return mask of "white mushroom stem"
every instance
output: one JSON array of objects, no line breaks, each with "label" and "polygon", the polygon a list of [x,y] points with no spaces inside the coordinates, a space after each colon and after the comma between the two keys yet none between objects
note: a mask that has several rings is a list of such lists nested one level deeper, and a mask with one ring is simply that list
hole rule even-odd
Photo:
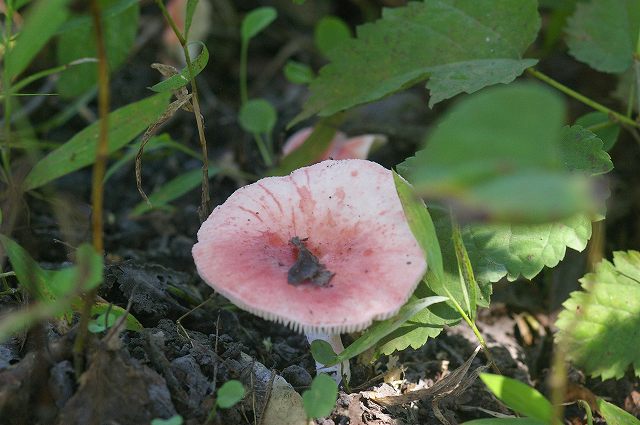
[{"label": "white mushroom stem", "polygon": [[[351,377],[349,361],[347,360],[339,364],[327,367],[320,363],[316,363],[317,373],[325,373],[330,375],[339,385],[343,377],[349,382]],[[322,340],[328,342],[331,346],[336,354],[341,353],[344,349],[340,336],[340,334],[331,334],[319,332],[304,332],[310,345],[314,340]]]}]

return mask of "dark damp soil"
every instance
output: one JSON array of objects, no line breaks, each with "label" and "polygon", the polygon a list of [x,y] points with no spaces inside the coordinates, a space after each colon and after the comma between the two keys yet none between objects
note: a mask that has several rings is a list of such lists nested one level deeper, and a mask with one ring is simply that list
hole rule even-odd
[{"label": "dark damp soil", "polygon": [[[180,413],[186,424],[270,424],[269,409],[279,408],[290,408],[289,420],[300,410],[298,395],[309,387],[316,368],[304,336],[236,308],[199,279],[190,254],[199,226],[198,209],[200,193],[196,190],[178,199],[171,210],[158,210],[136,218],[129,213],[140,200],[131,162],[114,174],[105,187],[105,279],[97,294],[101,299],[129,310],[144,326],[143,332],[97,333],[88,340],[84,374],[76,377],[72,361],[77,317],[69,325],[59,321],[44,322],[0,345],[0,424],[149,424],[153,418],[168,418]],[[561,304],[584,273],[586,255],[570,252],[559,266],[530,282],[497,283],[490,309],[480,312],[479,324],[501,371],[546,393],[552,345],[553,322]],[[420,349],[403,351],[368,364],[363,358],[352,361],[353,378],[349,389],[342,389],[332,416],[315,422],[324,425],[440,424],[434,413],[434,399],[428,397],[406,405],[384,407],[373,399],[411,389],[426,388],[463,364],[473,354],[477,341],[469,329],[461,325],[445,331]],[[199,81],[211,160],[257,176],[265,171],[251,139],[236,124],[239,49],[236,22],[217,16],[207,42],[215,55]],[[43,267],[54,269],[69,263],[74,247],[90,239],[90,170],[82,170],[57,181],[45,200],[31,196],[18,206],[20,213],[11,233]],[[273,1],[283,16],[251,45],[249,73],[253,95],[266,97],[278,108],[279,120],[274,134],[277,148],[284,141],[286,123],[300,110],[306,91],[285,81],[280,71],[287,41],[298,39],[308,44],[313,22],[329,12],[357,25],[373,10],[354,6],[360,2],[317,2],[302,14],[287,0]],[[447,102],[428,110],[424,90],[418,87],[353,112],[342,127],[347,133],[382,132],[391,140],[370,158],[390,168],[413,153],[436,116],[447,109]],[[605,257],[615,250],[638,248],[640,240],[638,193],[640,150],[625,134],[611,153],[617,168],[610,175],[612,194],[606,226]],[[158,77],[148,64],[170,56],[159,42],[162,23],[151,2],[144,3],[142,18],[152,29],[124,69],[114,73],[112,84],[113,108],[143,98]],[[477,380],[464,385],[465,390],[437,400],[438,410],[451,424],[507,411]],[[596,394],[640,416],[640,382],[630,374],[621,380],[604,382],[584,377],[578,370],[570,370],[570,389],[584,400]],[[598,99],[607,99],[616,82],[587,70],[559,52],[540,65],[550,74]],[[200,162],[182,153],[162,151],[145,155],[142,172],[144,187],[149,190],[182,173],[200,167]],[[243,382],[248,393],[241,403],[210,416],[216,388],[232,378]],[[197,134],[192,114],[180,112],[160,130],[198,151]],[[249,179],[237,176],[212,178],[210,190],[214,207]],[[78,115],[62,128],[45,134],[48,139],[64,141],[88,124]],[[32,114],[35,122],[64,109],[65,102],[52,97]],[[324,60],[307,48],[296,48],[292,56],[317,68]],[[229,2],[231,17],[256,7],[252,1]],[[567,423],[585,424],[582,411],[572,405],[566,408]],[[15,296],[0,296],[0,315],[19,307]],[[487,363],[482,353],[470,365],[471,372]],[[571,103],[573,117],[586,111],[580,104]],[[54,206],[63,205],[64,227]],[[541,325],[535,330],[527,324],[526,316]],[[95,113],[94,100],[86,106]],[[367,2],[376,12],[377,2]]]}]

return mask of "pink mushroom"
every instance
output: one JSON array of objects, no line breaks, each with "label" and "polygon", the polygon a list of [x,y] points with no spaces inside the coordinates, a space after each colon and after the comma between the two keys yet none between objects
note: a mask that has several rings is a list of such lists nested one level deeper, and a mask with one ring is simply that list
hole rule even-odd
[{"label": "pink mushroom", "polygon": [[[367,327],[375,320],[382,320],[394,316],[410,296],[426,271],[425,257],[409,227],[395,188],[392,172],[371,161],[353,159],[349,160],[329,160],[297,170],[285,177],[268,177],[239,189],[213,211],[198,232],[198,240],[192,251],[198,271],[203,280],[239,307],[265,319],[275,321],[305,332],[309,340],[324,339],[339,353],[344,350],[339,333],[359,331]],[[348,361],[329,370],[337,374],[337,382],[343,374],[349,376]]]},{"label": "pink mushroom", "polygon": [[[384,135],[367,134],[349,138],[345,133],[337,131],[327,150],[317,161],[329,159],[366,159],[370,151],[374,145],[379,144],[386,143],[387,139]],[[284,156],[289,154],[301,146],[311,134],[314,128],[308,127],[300,130],[289,137],[285,143],[282,150]]]}]

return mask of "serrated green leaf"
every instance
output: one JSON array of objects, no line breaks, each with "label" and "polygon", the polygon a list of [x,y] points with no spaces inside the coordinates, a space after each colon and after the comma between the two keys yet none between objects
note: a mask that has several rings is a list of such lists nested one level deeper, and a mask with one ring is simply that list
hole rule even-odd
[{"label": "serrated green leaf", "polygon": [[516,412],[530,418],[536,419],[546,424],[550,424],[553,414],[553,409],[551,403],[539,392],[534,388],[514,379],[499,375],[483,373],[479,376],[495,396]]},{"label": "serrated green leaf", "polygon": [[598,397],[597,401],[597,405],[600,413],[604,418],[608,425],[640,425],[640,420],[626,411]]},{"label": "serrated green leaf", "polygon": [[[358,27],[356,39],[345,40],[340,47],[331,50],[329,57],[332,62],[320,70],[319,77],[310,85],[311,95],[302,112],[293,122],[298,122],[317,113],[321,116],[327,116],[354,106],[379,99],[429,77],[432,103],[465,91],[474,91],[491,84],[510,82],[520,71],[534,63],[521,57],[526,48],[535,40],[540,23],[536,0],[426,0],[422,2],[410,2],[404,7],[384,9],[382,20]],[[480,68],[485,70],[481,73],[476,72]]]},{"label": "serrated green leaf", "polygon": [[342,43],[351,38],[351,31],[347,24],[340,18],[333,16],[324,16],[316,25],[314,31],[314,42],[319,51],[327,57],[333,49],[341,45]]},{"label": "serrated green leaf", "polygon": [[252,99],[243,104],[239,113],[239,121],[243,129],[248,132],[255,134],[268,134],[272,131],[277,119],[277,113],[274,107],[269,102],[264,99]]},{"label": "serrated green leaf", "polygon": [[[143,201],[137,204],[131,212],[131,217],[139,216],[153,209],[166,207],[170,202],[185,194],[199,186],[202,180],[203,173],[201,169],[197,169],[186,172],[169,181],[157,189],[148,197],[149,202]],[[209,179],[217,174],[221,169],[210,165],[208,171]]]},{"label": "serrated green leaf", "polygon": [[[155,92],[169,92],[185,86],[190,83],[190,75],[188,67],[185,66],[180,73],[172,76],[161,82],[154,85],[149,89]],[[193,77],[197,76],[206,66],[209,59],[209,53],[204,43],[200,42],[190,43],[191,44],[199,44],[201,47],[201,51],[192,63]]]},{"label": "serrated green leaf", "polygon": [[640,376],[640,297],[640,252],[634,251],[614,252],[613,263],[605,260],[598,264],[595,272],[585,275],[580,281],[584,290],[573,292],[563,305],[564,309],[559,315],[556,324],[559,330],[555,338],[568,346],[567,358],[593,377],[598,376],[604,379],[621,378],[632,364],[636,375]]},{"label": "serrated green leaf", "polygon": [[229,408],[233,406],[240,401],[244,397],[245,391],[244,387],[240,381],[234,380],[230,380],[226,382],[218,389],[216,397],[216,403],[218,407],[225,409]]},{"label": "serrated green leaf", "polygon": [[68,17],[67,5],[70,0],[41,0],[33,5],[25,17],[25,24],[17,37],[15,45],[7,53],[5,59],[5,67],[4,72],[8,73],[8,78],[12,79],[22,72],[29,64],[35,56],[44,46]]},{"label": "serrated green leaf", "polygon": [[[432,306],[417,313],[399,327],[380,340],[377,344],[374,358],[383,354],[388,355],[396,351],[401,351],[409,347],[417,349],[424,345],[430,338],[434,338],[439,335],[445,325],[451,326],[461,320],[459,313],[454,310],[448,303],[439,303]],[[430,289],[424,281],[419,284],[411,300],[423,299],[437,294]],[[426,281],[431,275],[427,274]]]},{"label": "serrated green leaf", "polygon": [[[114,70],[125,61],[134,42],[137,31],[140,6],[138,0],[102,0],[101,3],[103,12],[104,38],[108,64],[110,70]],[[63,31],[59,36],[57,51],[58,64],[63,65],[80,58],[97,57],[92,19],[88,16],[82,16],[74,19],[64,26]],[[78,96],[91,88],[97,82],[97,63],[87,63],[72,67],[61,73],[57,85],[59,91],[62,96],[69,97]]]},{"label": "serrated green leaf", "polygon": [[421,299],[416,299],[405,304],[395,316],[389,319],[376,322],[363,332],[363,334],[334,358],[332,362],[326,363],[322,363],[326,366],[331,366],[350,359],[358,355],[375,346],[381,340],[397,329],[406,322],[417,314],[435,304],[447,301],[448,297],[438,296],[433,296]]},{"label": "serrated green leaf", "polygon": [[564,105],[561,98],[541,86],[529,84],[515,84],[505,87],[496,87],[485,90],[460,102],[441,120],[428,139],[426,148],[407,160],[398,167],[420,194],[433,200],[443,200],[455,206],[456,215],[478,216],[495,221],[533,223],[565,218],[581,211],[589,211],[596,208],[586,178],[563,170],[560,154]]},{"label": "serrated green leaf", "polygon": [[597,137],[601,139],[603,143],[603,149],[608,152],[615,144],[617,142],[620,131],[620,126],[610,120],[607,115],[601,112],[594,111],[586,114],[578,118],[574,123],[594,133]]},{"label": "serrated green leaf", "polygon": [[564,126],[562,133],[562,140],[560,152],[566,170],[573,172],[578,171],[594,176],[606,173],[613,169],[613,164],[609,155],[604,149],[603,141],[595,134],[590,131],[585,129],[578,125],[573,126]]},{"label": "serrated green leaf", "polygon": [[567,32],[567,43],[569,47],[569,53],[579,60],[602,72],[617,73],[623,72],[631,67],[640,29],[640,3],[636,0],[591,0],[590,2],[577,4],[574,14],[568,19]]},{"label": "serrated green leaf", "polygon": [[313,380],[310,389],[305,391],[302,396],[304,409],[308,418],[321,418],[329,415],[334,408],[338,393],[338,388],[337,384],[332,378],[325,374],[318,374]]},{"label": "serrated green leaf", "polygon": [[261,7],[253,10],[246,15],[242,22],[241,29],[241,34],[243,42],[247,42],[272,23],[277,17],[277,11],[272,7]]},{"label": "serrated green leaf", "polygon": [[[95,161],[100,122],[98,121],[83,129],[63,145],[53,151],[37,162],[26,178],[24,184],[24,190],[31,190],[37,188],[58,178],[91,164]],[[108,147],[108,152],[112,153],[128,143],[155,121],[164,111],[168,105],[170,93],[161,93],[123,107],[109,114]]]},{"label": "serrated green leaf", "polygon": [[312,70],[308,65],[294,61],[290,60],[286,64],[283,71],[285,76],[290,83],[299,84],[307,84],[313,80],[314,74]]}]

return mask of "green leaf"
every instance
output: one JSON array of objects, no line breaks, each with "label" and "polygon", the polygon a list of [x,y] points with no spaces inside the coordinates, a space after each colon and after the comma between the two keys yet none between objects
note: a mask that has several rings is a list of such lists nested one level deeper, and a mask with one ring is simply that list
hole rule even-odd
[{"label": "green leaf", "polygon": [[272,23],[277,17],[277,11],[272,7],[261,7],[253,10],[246,15],[242,22],[241,29],[241,34],[243,42],[247,42]]},{"label": "green leaf", "polygon": [[22,72],[29,64],[35,56],[46,44],[68,17],[67,5],[70,0],[41,0],[31,6],[28,13],[25,18],[25,23],[16,40],[15,44],[7,53],[5,60],[5,71],[8,75],[9,79],[12,79]]},{"label": "green leaf", "polygon": [[[180,73],[172,76],[161,82],[156,84],[149,89],[156,92],[169,92],[185,86],[190,83],[189,70],[186,66]],[[192,61],[193,75],[194,78],[204,69],[208,62],[209,58],[209,53],[204,43],[200,42],[195,42],[201,45],[202,50],[201,51],[194,61]],[[192,45],[196,43],[188,43]]]},{"label": "green leaf", "polygon": [[322,363],[326,366],[331,366],[352,358],[375,346],[380,340],[396,330],[408,320],[429,307],[434,304],[443,302],[448,300],[448,297],[438,296],[433,296],[408,302],[401,308],[397,315],[389,319],[376,322],[363,332],[363,334],[334,358],[332,362]]},{"label": "green leaf", "polygon": [[89,322],[88,327],[89,332],[94,333],[99,333],[104,331],[112,327],[116,323],[117,319],[116,314],[108,314],[104,313],[93,319]]},{"label": "green leaf", "polygon": [[598,397],[597,402],[599,411],[606,421],[607,425],[640,425],[640,421],[634,416],[622,409]]},{"label": "green leaf", "polygon": [[184,34],[184,38],[187,39],[192,22],[193,16],[197,7],[199,0],[187,0],[187,3],[185,17]]},{"label": "green leaf", "polygon": [[[396,351],[401,351],[409,347],[416,349],[420,348],[427,342],[429,338],[434,338],[439,335],[445,325],[453,325],[461,320],[460,314],[448,305],[450,304],[442,302],[434,305],[417,313],[395,330],[384,337],[377,343],[374,355],[376,358],[383,354],[388,355]],[[434,293],[423,280],[418,286],[411,300],[412,301],[427,298],[438,294]],[[425,280],[428,280],[433,276],[428,273]]]},{"label": "green leaf", "polygon": [[559,315],[556,324],[559,330],[556,336],[556,340],[567,344],[567,358],[593,377],[600,376],[603,380],[623,377],[627,369],[632,364],[636,375],[640,376],[640,297],[640,252],[634,251],[614,252],[613,264],[605,260],[598,264],[594,273],[587,274],[580,281],[584,290],[571,293],[570,298],[563,304],[564,309]]},{"label": "green leaf", "polygon": [[225,409],[229,408],[233,406],[237,403],[243,398],[245,394],[245,390],[241,382],[234,380],[229,380],[220,387],[217,392],[216,403],[218,407]]},{"label": "green leaf", "polygon": [[[137,204],[131,212],[131,217],[139,216],[153,209],[166,207],[170,202],[187,193],[197,187],[202,181],[203,173],[201,169],[196,169],[185,173],[169,181],[157,189],[148,197],[149,203],[143,201]],[[217,174],[221,169],[210,165],[208,171],[209,179]]]},{"label": "green leaf", "polygon": [[505,87],[491,88],[461,101],[440,122],[428,138],[426,148],[397,167],[422,196],[436,200],[443,200],[456,206],[455,214],[490,219],[495,221],[532,223],[564,218],[579,212],[596,209],[586,179],[580,175],[571,175],[563,169],[560,154],[564,105],[561,98],[541,86],[530,84],[516,84]]},{"label": "green leaf", "polygon": [[334,351],[332,346],[326,341],[318,339],[319,340],[313,340],[310,345],[312,356],[318,363],[325,365],[338,364],[337,355]]},{"label": "green leaf", "polygon": [[255,134],[270,134],[274,127],[277,119],[277,113],[271,104],[264,99],[252,99],[243,104],[239,113],[239,121],[243,129],[248,132]]},{"label": "green leaf", "polygon": [[454,249],[459,272],[459,285],[463,298],[462,303],[457,303],[461,306],[466,307],[466,315],[473,321],[475,320],[477,305],[477,298],[478,288],[473,269],[470,261],[469,256],[462,237],[460,228],[457,222],[452,222],[452,230]]},{"label": "green leaf", "polygon": [[466,0],[427,0],[423,2],[411,2],[403,7],[384,9],[382,19],[359,27],[356,39],[345,40],[329,53],[331,63],[322,68],[318,78],[310,85],[311,95],[302,112],[293,122],[298,122],[317,113],[321,116],[327,116],[363,103],[374,101],[428,78],[432,98],[429,105],[463,92],[472,92],[491,84],[511,82],[526,67],[533,65],[535,61],[521,58],[524,51],[535,40],[540,23],[536,0],[502,0],[488,1]]},{"label": "green leaf", "polygon": [[549,425],[544,422],[542,422],[533,418],[523,417],[519,418],[511,417],[503,417],[501,418],[494,418],[478,419],[470,421],[465,422],[461,425]]},{"label": "green leaf", "polygon": [[156,418],[151,421],[151,425],[183,425],[184,421],[182,416],[180,415],[175,415],[171,417],[166,419]]},{"label": "green leaf", "polygon": [[4,235],[0,235],[0,241],[10,262],[19,284],[40,300],[51,300],[55,297],[48,288],[46,280],[47,274],[29,254],[29,253],[16,242]]},{"label": "green leaf", "polygon": [[562,133],[562,140],[560,154],[566,170],[571,171],[579,171],[593,176],[607,173],[613,169],[613,164],[609,155],[604,149],[604,143],[597,135],[578,125],[573,126],[564,126]]},{"label": "green leaf", "polygon": [[[125,314],[127,314],[125,321],[125,328],[128,330],[138,332],[142,331],[144,328],[142,324],[131,313],[127,313],[125,309],[119,306],[104,302],[97,302],[91,309],[91,315],[104,315],[109,311],[111,321],[111,315],[118,319]],[[82,303],[80,299],[73,306],[76,311],[81,311],[82,307]]]},{"label": "green leaf", "polygon": [[269,171],[268,175],[280,176],[287,175],[294,170],[312,163],[316,161],[323,153],[327,151],[336,133],[337,126],[342,119],[339,115],[334,116],[322,119],[317,123],[312,133],[304,142],[301,146],[285,157],[277,167]]},{"label": "green leaf", "polygon": [[[46,276],[46,284],[49,292],[56,298],[63,297],[76,289],[76,292],[87,291],[98,287],[103,280],[103,259],[90,244],[84,243],[78,247],[75,253],[76,257],[76,266],[53,271],[45,270]],[[82,282],[82,287],[78,286]]]},{"label": "green leaf", "polygon": [[551,423],[553,415],[553,409],[551,403],[541,394],[534,388],[514,379],[498,375],[484,373],[479,376],[495,396],[516,412],[523,415],[537,420],[547,424]]},{"label": "green leaf", "polygon": [[577,4],[574,14],[568,19],[567,32],[567,43],[569,47],[569,53],[579,60],[599,71],[613,73],[621,73],[630,68],[632,64],[640,29],[640,3],[636,0],[591,0],[590,2]]},{"label": "green leaf", "polygon": [[[102,0],[104,36],[107,59],[110,70],[114,70],[125,61],[134,42],[138,27],[139,9],[139,2],[135,0]],[[80,58],[97,57],[92,19],[88,16],[82,16],[76,18],[68,23],[60,34],[57,49],[58,64],[63,65]],[[97,80],[97,63],[86,63],[68,69],[60,75],[57,85],[60,94],[66,97],[75,97],[85,92],[95,85]]]},{"label": "green leaf", "polygon": [[314,74],[312,70],[308,65],[291,60],[289,60],[286,64],[284,68],[284,74],[288,81],[295,84],[307,84],[313,80]]},{"label": "green leaf", "polygon": [[[99,121],[83,129],[63,145],[53,151],[37,162],[26,178],[24,184],[24,190],[32,190],[63,176],[93,163],[96,157],[96,149],[99,136]],[[128,143],[157,119],[164,111],[168,105],[169,93],[161,93],[123,107],[109,114],[108,143],[108,152],[112,153]]]},{"label": "green leaf", "polygon": [[436,277],[442,278],[444,271],[441,251],[435,227],[428,210],[423,201],[417,197],[409,183],[393,171],[394,184],[403,209],[405,217],[414,236],[423,250],[430,271],[434,273]]},{"label": "green leaf", "polygon": [[308,418],[319,418],[328,416],[334,408],[338,393],[338,388],[337,384],[332,378],[325,374],[318,374],[313,380],[310,389],[305,391],[302,396],[304,409]]},{"label": "green leaf", "polygon": [[617,142],[620,131],[620,126],[610,120],[606,114],[596,111],[594,112],[588,113],[582,116],[575,121],[575,124],[580,126],[592,132],[603,141],[603,149],[608,152],[615,144]]},{"label": "green leaf", "polygon": [[331,51],[352,37],[351,31],[348,25],[340,18],[333,16],[324,16],[317,24],[314,30],[314,42],[319,51],[325,56],[329,56]]}]

